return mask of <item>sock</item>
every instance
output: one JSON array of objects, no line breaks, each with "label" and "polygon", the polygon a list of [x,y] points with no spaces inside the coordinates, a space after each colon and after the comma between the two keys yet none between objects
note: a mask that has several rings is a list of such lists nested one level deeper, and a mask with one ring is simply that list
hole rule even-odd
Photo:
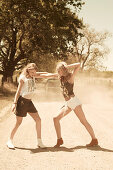
[{"label": "sock", "polygon": [[40,148],[45,148],[45,145],[43,143],[41,138],[36,139],[38,140],[38,146],[42,147]]},{"label": "sock", "polygon": [[36,139],[38,140],[38,144],[42,144],[42,139],[40,138]]}]

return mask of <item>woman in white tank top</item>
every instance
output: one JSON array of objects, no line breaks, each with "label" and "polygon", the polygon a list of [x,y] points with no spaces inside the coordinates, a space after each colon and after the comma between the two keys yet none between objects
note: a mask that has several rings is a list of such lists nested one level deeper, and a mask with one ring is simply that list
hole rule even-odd
[{"label": "woman in white tank top", "polygon": [[11,132],[9,139],[7,143],[8,148],[12,149],[16,149],[15,148],[13,144],[13,139],[18,128],[21,124],[24,116],[25,118],[27,114],[27,113],[32,117],[36,124],[37,137],[38,143],[38,147],[43,148],[45,148],[44,144],[42,143],[41,136],[41,118],[40,118],[37,110],[32,101],[32,97],[34,92],[35,92],[35,78],[44,78],[51,77],[51,74],[49,74],[46,72],[37,72],[37,67],[35,63],[30,63],[23,69],[18,81],[19,82],[12,107],[12,112],[14,112],[16,116],[16,123],[14,127]]}]

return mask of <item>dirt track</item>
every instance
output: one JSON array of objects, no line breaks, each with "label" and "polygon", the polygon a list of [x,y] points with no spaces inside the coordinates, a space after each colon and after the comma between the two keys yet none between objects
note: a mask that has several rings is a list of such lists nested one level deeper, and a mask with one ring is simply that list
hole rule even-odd
[{"label": "dirt track", "polygon": [[29,115],[25,118],[14,139],[14,143],[17,149],[13,150],[9,150],[6,146],[6,142],[10,132],[14,124],[16,116],[12,115],[4,121],[0,123],[0,170],[53,170],[109,170],[113,170],[113,104],[112,106],[113,101],[108,97],[109,93],[98,93],[97,89],[93,94],[94,99],[92,96],[88,96],[87,100],[84,100],[84,96],[82,99],[84,103],[83,108],[86,116],[88,120],[93,127],[97,137],[99,141],[99,147],[86,148],[84,145],[90,141],[90,137],[85,128],[81,124],[73,112],[72,112],[61,120],[62,130],[62,136],[64,140],[64,144],[61,148],[57,149],[53,148],[53,147],[56,142],[56,136],[54,127],[53,122],[53,118],[58,112],[63,103],[64,102],[36,102],[36,99],[34,102],[36,106],[39,111],[40,116],[42,120],[42,137],[44,144],[49,148],[45,149],[41,149],[37,148],[37,144],[35,126],[34,122]]}]

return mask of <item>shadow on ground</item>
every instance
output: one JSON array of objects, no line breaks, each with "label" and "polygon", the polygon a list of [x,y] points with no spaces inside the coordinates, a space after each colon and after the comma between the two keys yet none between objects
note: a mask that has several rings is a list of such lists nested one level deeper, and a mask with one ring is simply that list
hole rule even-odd
[{"label": "shadow on ground", "polygon": [[108,149],[104,148],[103,148],[98,145],[99,146],[91,147],[81,146],[77,146],[72,148],[62,147],[56,148],[52,147],[48,147],[44,149],[38,148],[36,148],[32,149],[34,148],[29,148],[15,147],[15,149],[27,150],[31,151],[31,153],[46,152],[57,152],[61,151],[68,152],[74,152],[75,150],[82,149],[86,149],[94,151],[98,151],[109,152],[113,152],[113,150]]}]

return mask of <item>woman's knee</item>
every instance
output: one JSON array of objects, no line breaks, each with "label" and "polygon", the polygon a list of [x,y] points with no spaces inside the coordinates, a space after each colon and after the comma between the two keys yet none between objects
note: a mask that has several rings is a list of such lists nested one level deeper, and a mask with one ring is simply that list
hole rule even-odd
[{"label": "woman's knee", "polygon": [[84,120],[85,119],[81,119],[80,121],[84,126],[88,125],[88,123],[86,119]]},{"label": "woman's knee", "polygon": [[34,119],[36,123],[41,123],[41,119],[38,115],[36,119]]},{"label": "woman's knee", "polygon": [[58,122],[60,119],[58,117],[54,117],[53,119],[54,123]]},{"label": "woman's knee", "polygon": [[22,122],[22,120],[17,120],[16,125],[16,126],[20,126]]},{"label": "woman's knee", "polygon": [[41,121],[41,119],[38,113],[37,111],[37,113],[33,114],[35,113],[29,113],[32,118],[33,118],[36,123],[42,122]]}]

